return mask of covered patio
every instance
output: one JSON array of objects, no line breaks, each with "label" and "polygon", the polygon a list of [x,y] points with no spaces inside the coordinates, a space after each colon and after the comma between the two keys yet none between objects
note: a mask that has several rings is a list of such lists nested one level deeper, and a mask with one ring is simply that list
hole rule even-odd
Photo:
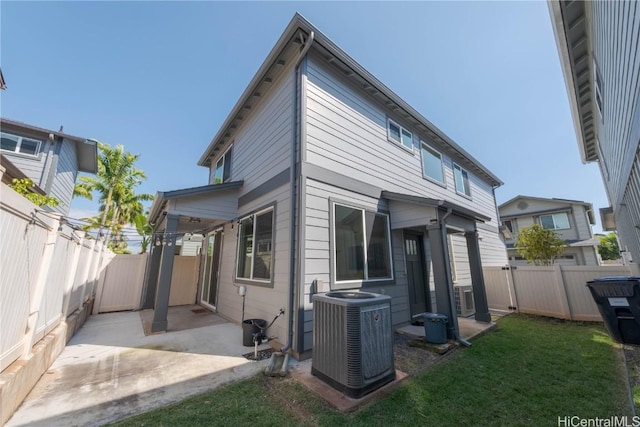
[{"label": "covered patio", "polygon": [[151,254],[147,265],[141,303],[142,309],[153,309],[153,318],[149,327],[151,333],[167,331],[168,323],[167,318],[176,240],[186,233],[194,233],[205,234],[238,218],[238,192],[244,181],[231,182],[157,193],[149,214],[149,221],[154,226]]},{"label": "covered patio", "polygon": [[[448,201],[383,191],[381,196],[389,201],[389,208],[391,212],[391,229],[402,229],[406,235],[416,234],[427,239],[429,248],[435,292],[435,301],[431,302],[428,294],[425,301],[420,301],[422,290],[418,288],[428,282],[428,277],[419,277],[419,270],[426,271],[425,267],[419,258],[424,258],[424,254],[416,250],[412,258],[410,240],[405,240],[405,248],[409,285],[409,294],[412,294],[412,279],[416,283],[413,296],[411,315],[415,317],[424,305],[429,312],[435,306],[438,313],[446,315],[449,320],[447,324],[447,337],[465,341],[464,335],[469,328],[483,330],[491,321],[482,269],[483,267],[480,252],[478,226],[491,219],[469,209]],[[457,316],[450,247],[447,237],[452,234],[465,236],[469,272],[472,288],[475,312],[472,320]],[[460,326],[460,320],[465,323],[465,333]],[[423,242],[417,241],[419,247]]]}]

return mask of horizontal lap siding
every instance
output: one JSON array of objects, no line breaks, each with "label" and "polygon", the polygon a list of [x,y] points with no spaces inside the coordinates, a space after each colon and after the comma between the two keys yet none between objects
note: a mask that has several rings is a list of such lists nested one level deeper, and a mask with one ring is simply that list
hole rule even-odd
[{"label": "horizontal lap siding", "polygon": [[[23,173],[36,184],[42,187],[44,184],[43,177],[47,156],[51,154],[52,144],[47,141],[41,141],[40,148],[40,153],[36,156],[29,156],[5,151],[1,152]],[[17,133],[11,132],[12,133],[17,135]]]},{"label": "horizontal lap siding", "polygon": [[[417,130],[406,125],[396,117],[390,117],[414,133],[414,154],[387,140],[387,118],[384,109],[322,65],[318,59],[310,56],[307,67],[306,118],[306,161],[388,191],[446,200],[468,208],[491,218],[488,223],[497,230],[497,218],[492,186],[467,170],[469,176],[472,200],[455,193],[453,173],[453,159],[443,152],[446,188],[424,179],[422,175],[422,167]],[[506,264],[505,250],[495,231],[495,237],[480,242],[481,250],[491,264]],[[421,139],[438,149],[427,137]],[[317,233],[317,229],[310,232]]]},{"label": "horizontal lap siding", "polygon": [[[312,341],[312,294],[331,291],[330,264],[330,199],[374,211],[379,209],[386,211],[388,207],[385,201],[348,191],[309,179],[307,179],[305,202],[303,213],[305,218],[304,263],[304,308],[305,312],[304,335],[305,350],[310,350]],[[403,250],[403,238],[401,230],[395,230],[391,232],[392,250],[392,257],[394,272],[395,284],[377,286],[373,285],[365,285],[361,290],[377,293],[383,293],[392,297],[392,308],[393,324],[406,323],[409,319],[407,286]],[[318,289],[313,289],[313,281],[318,281]]]},{"label": "horizontal lap siding", "polygon": [[51,188],[50,195],[55,197],[60,201],[60,205],[54,209],[59,212],[66,213],[69,211],[78,169],[75,144],[68,140],[63,140],[58,156],[57,169]]},{"label": "horizontal lap siding", "polygon": [[[233,146],[231,158],[231,174],[230,181],[243,180],[244,184],[240,191],[240,196],[249,192],[284,170],[291,166],[291,152],[294,124],[293,117],[294,113],[295,73],[291,71],[273,83],[274,87],[262,95],[261,101],[250,110],[245,110],[245,120],[233,137]],[[210,182],[212,182],[216,164],[216,160],[211,165]]]},{"label": "horizontal lap siding", "polygon": [[205,196],[196,196],[185,198],[181,198],[171,202],[171,210],[180,215],[205,218],[226,219],[234,218],[237,214],[238,206],[238,198],[236,190],[219,192],[213,197],[211,195]]},{"label": "horizontal lap siding", "polygon": [[[239,213],[241,217],[263,207],[276,203],[275,211],[275,242],[271,252],[275,258],[272,273],[274,280],[273,288],[256,285],[246,285],[247,291],[245,302],[245,319],[256,318],[268,320],[268,323],[278,313],[280,308],[287,310],[289,293],[290,243],[289,235],[290,231],[290,186],[287,184],[241,207]],[[225,232],[221,259],[217,305],[218,312],[224,316],[236,322],[240,322],[242,318],[242,298],[238,293],[238,288],[243,283],[236,283],[235,279],[238,232],[239,228],[237,224],[228,224],[223,228]],[[277,336],[279,341],[283,343],[287,341],[288,313],[284,313],[267,332],[271,336]]]}]

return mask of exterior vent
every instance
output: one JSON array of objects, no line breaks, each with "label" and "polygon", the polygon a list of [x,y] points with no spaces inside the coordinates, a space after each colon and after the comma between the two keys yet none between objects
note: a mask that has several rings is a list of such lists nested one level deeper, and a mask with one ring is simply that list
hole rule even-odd
[{"label": "exterior vent", "polygon": [[473,296],[472,286],[458,286],[454,287],[455,293],[455,299],[457,315],[465,317],[475,314],[475,308]]},{"label": "exterior vent", "polygon": [[359,398],[395,379],[395,373],[393,349],[393,334],[391,318],[391,296],[362,292],[349,292],[345,291],[313,296],[314,311],[313,330],[313,345],[312,374],[353,398]]}]

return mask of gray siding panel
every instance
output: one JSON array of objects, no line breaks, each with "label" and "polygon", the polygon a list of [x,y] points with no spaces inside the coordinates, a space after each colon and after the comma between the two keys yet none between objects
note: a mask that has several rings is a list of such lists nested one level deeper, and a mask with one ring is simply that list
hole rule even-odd
[{"label": "gray siding panel", "polygon": [[37,156],[28,156],[6,151],[1,152],[18,168],[30,179],[37,185],[42,187],[44,184],[42,180],[47,157],[51,154],[52,144],[47,141],[41,141],[40,152]]},{"label": "gray siding panel", "polygon": [[[273,83],[273,88],[262,96],[262,101],[252,109],[247,111],[245,124],[239,128],[234,136],[231,160],[231,181],[238,180],[243,180],[244,184],[240,192],[240,196],[244,195],[291,166],[291,150],[293,139],[294,119],[293,121],[294,107],[295,74],[292,70]],[[213,183],[213,176],[217,159],[213,160],[210,170],[209,183]],[[226,151],[226,147],[220,150],[220,155]]]},{"label": "gray siding panel", "polygon": [[73,191],[78,171],[78,166],[76,152],[76,147],[74,143],[63,139],[58,156],[57,168],[51,189],[50,195],[56,197],[61,204],[53,210],[63,213],[68,213],[73,195]]},{"label": "gray siding panel", "polygon": [[[306,98],[306,130],[306,160],[310,163],[387,191],[445,200],[456,203],[491,218],[488,224],[497,229],[498,225],[492,186],[468,170],[472,199],[458,195],[455,191],[453,172],[454,159],[446,153],[442,153],[445,173],[445,187],[423,178],[421,158],[419,147],[419,137],[440,151],[426,136],[418,134],[417,129],[403,122],[399,117],[390,116],[393,120],[412,131],[414,136],[414,153],[410,152],[387,139],[387,117],[384,108],[372,101],[369,97],[335,74],[316,57],[310,55],[307,65]],[[490,265],[507,263],[506,250],[495,232],[495,237],[481,242],[481,251]],[[408,214],[391,220],[395,227],[415,225],[415,218]]]},{"label": "gray siding panel", "polygon": [[[396,144],[388,141],[386,128],[387,118],[385,111],[360,92],[334,74],[317,60],[311,57],[308,63],[307,100],[307,161],[333,171],[389,191],[439,199],[445,199],[470,208],[495,220],[496,214],[491,185],[469,172],[472,200],[456,194],[453,179],[453,159],[443,152],[446,189],[423,178],[417,130],[396,117],[390,117],[414,133],[414,153],[409,152]],[[423,140],[430,143],[429,139],[423,136]]]},{"label": "gray siding panel", "polygon": [[[264,207],[271,205],[275,202],[275,231],[273,253],[275,259],[272,273],[274,278],[273,288],[256,285],[246,285],[247,291],[245,302],[245,319],[258,318],[270,321],[278,312],[280,308],[288,309],[290,254],[290,188],[287,184],[243,206],[237,214],[242,217]],[[242,318],[242,298],[238,293],[238,288],[241,284],[235,281],[237,251],[238,229],[237,224],[225,224],[224,229],[224,236],[219,279],[219,286],[217,306],[219,314],[236,322],[240,322]],[[267,332],[271,336],[276,336],[280,342],[285,343],[287,339],[288,317],[291,313],[284,313]]]},{"label": "gray siding panel", "polygon": [[[386,201],[366,196],[316,181],[307,178],[305,203],[302,214],[306,216],[304,249],[306,256],[304,262],[304,288],[305,313],[312,312],[313,307],[311,302],[313,281],[317,281],[318,287],[314,292],[321,293],[331,291],[330,262],[330,224],[329,220],[330,204],[330,199],[348,203],[371,210],[387,210]],[[405,267],[404,263],[402,230],[393,230],[391,235],[392,255],[395,283],[382,285],[368,284],[364,286],[362,290],[390,295],[392,299],[393,324],[409,322],[409,308]],[[303,348],[309,351],[312,340],[312,316],[305,316],[304,333],[304,342],[310,346]]]}]

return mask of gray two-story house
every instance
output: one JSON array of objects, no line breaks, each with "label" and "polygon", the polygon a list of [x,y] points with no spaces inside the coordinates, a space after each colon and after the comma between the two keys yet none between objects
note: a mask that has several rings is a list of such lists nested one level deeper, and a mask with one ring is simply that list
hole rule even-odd
[{"label": "gray two-story house", "polygon": [[581,159],[585,163],[598,162],[610,206],[600,209],[603,229],[607,231],[617,230],[622,250],[633,259],[632,267],[637,275],[640,256],[640,59],[640,7],[637,1],[561,1],[553,0],[548,3],[565,81]]},{"label": "gray two-story house", "polygon": [[475,301],[475,320],[490,322],[481,267],[488,265],[502,266],[507,263],[505,246],[500,239],[494,189],[503,183],[468,153],[384,85],[300,15],[296,14],[197,163],[210,169],[209,182],[204,186],[157,193],[150,212],[150,221],[155,224],[155,242],[149,265],[142,307],[155,309],[152,331],[166,330],[173,255],[170,247],[182,233],[199,232],[206,234],[197,301],[233,321],[250,318],[270,319],[283,307],[286,313],[268,331],[298,357],[309,356],[312,345],[313,294],[339,289],[363,290],[391,295],[393,325],[408,324],[414,315],[431,310],[449,315],[451,334],[457,334],[456,295],[458,287],[467,286]]},{"label": "gray two-story house", "polygon": [[535,224],[541,225],[545,229],[553,230],[558,236],[566,242],[566,246],[562,254],[554,262],[561,265],[600,265],[601,261],[597,251],[599,240],[594,237],[591,226],[596,224],[591,203],[581,201],[555,198],[544,198],[519,195],[500,205],[498,209],[503,224],[509,232],[505,241],[507,248],[510,265],[526,265],[527,263],[514,247],[519,229]]},{"label": "gray two-story house", "polygon": [[0,152],[0,162],[5,170],[2,181],[10,184],[12,178],[29,178],[35,185],[35,191],[41,194],[54,197],[59,201],[59,205],[48,209],[63,214],[68,214],[76,180],[79,172],[95,174],[98,168],[96,143],[88,139],[70,135],[59,131],[54,131],[7,119],[0,117],[0,133],[1,137]]}]

